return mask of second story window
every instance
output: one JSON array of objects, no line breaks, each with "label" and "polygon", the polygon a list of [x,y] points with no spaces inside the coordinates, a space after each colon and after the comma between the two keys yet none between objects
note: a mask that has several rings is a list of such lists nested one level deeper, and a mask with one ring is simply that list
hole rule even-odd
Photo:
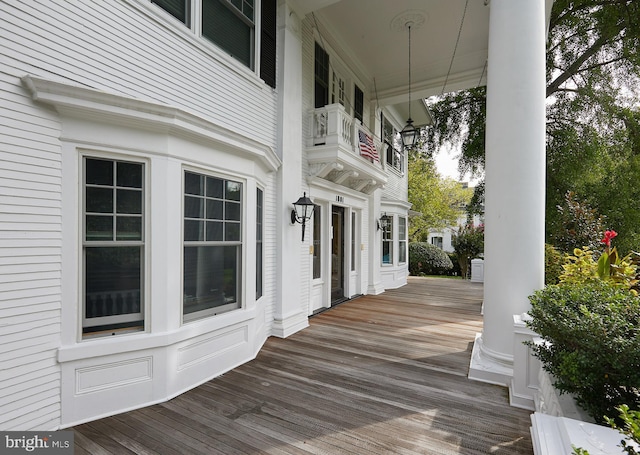
[{"label": "second story window", "polygon": [[[276,0],[261,0],[261,11],[256,11],[255,0],[150,0],[155,4],[194,31],[200,29],[202,36],[243,64],[253,70],[256,66],[256,56],[260,57],[260,76],[270,87],[275,87],[276,65]],[[256,37],[256,14],[260,14],[260,30],[259,41]],[[196,3],[202,6],[196,11]],[[197,24],[191,24],[193,18]],[[259,52],[256,52],[256,46],[259,46]]]},{"label": "second story window", "polygon": [[329,55],[317,42],[315,45],[314,73],[315,99],[315,107],[319,108],[327,105],[329,98]]},{"label": "second story window", "polygon": [[354,87],[354,117],[362,122],[363,122],[364,102],[364,94],[362,90],[356,85]]},{"label": "second story window", "polygon": [[382,127],[384,143],[385,160],[388,168],[389,167],[393,168],[402,173],[404,172],[404,152],[401,145],[398,132],[388,120],[383,115],[382,120]]},{"label": "second story window", "polygon": [[237,0],[233,1],[221,0],[202,0],[202,35],[212,41],[242,63],[253,69],[254,31],[255,31],[254,0]]}]

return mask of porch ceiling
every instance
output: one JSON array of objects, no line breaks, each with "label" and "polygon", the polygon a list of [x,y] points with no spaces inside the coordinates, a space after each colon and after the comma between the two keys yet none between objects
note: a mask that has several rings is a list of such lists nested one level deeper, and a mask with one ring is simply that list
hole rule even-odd
[{"label": "porch ceiling", "polygon": [[[359,77],[369,85],[372,96],[377,94],[379,105],[406,105],[408,98],[408,33],[405,25],[409,20],[414,22],[411,31],[411,99],[424,98],[445,92],[482,85],[486,82],[485,64],[488,50],[489,8],[483,0],[456,0],[326,0],[322,1],[294,0],[302,12],[308,14],[317,24],[323,39],[339,54],[341,59],[356,69]],[[462,28],[453,63],[452,59],[461,24]]]}]

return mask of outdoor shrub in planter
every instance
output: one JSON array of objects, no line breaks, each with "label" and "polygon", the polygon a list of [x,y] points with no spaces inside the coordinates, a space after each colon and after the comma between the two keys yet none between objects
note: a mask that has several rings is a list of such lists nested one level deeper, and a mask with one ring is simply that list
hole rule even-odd
[{"label": "outdoor shrub in planter", "polygon": [[414,242],[409,244],[409,273],[414,276],[421,275],[441,274],[454,267],[448,255],[441,249],[426,242]]},{"label": "outdoor shrub in planter", "polygon": [[617,406],[627,404],[632,410],[640,410],[640,299],[628,291],[602,281],[588,281],[590,282],[549,286],[530,297],[532,307],[529,313],[532,319],[526,324],[546,341],[541,344],[529,344],[535,356],[541,360],[544,369],[555,378],[554,386],[561,392],[573,394],[577,403],[599,423],[605,422],[604,416],[618,416]]}]

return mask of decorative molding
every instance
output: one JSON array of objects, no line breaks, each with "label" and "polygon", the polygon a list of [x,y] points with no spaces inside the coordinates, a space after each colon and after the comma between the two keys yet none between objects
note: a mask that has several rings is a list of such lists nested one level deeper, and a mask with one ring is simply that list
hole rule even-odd
[{"label": "decorative molding", "polygon": [[124,386],[146,381],[151,381],[153,377],[153,358],[149,356],[140,358],[83,368],[76,369],[75,374],[76,378],[75,382],[76,386],[75,391],[77,395],[86,394]]},{"label": "decorative molding", "polygon": [[36,101],[52,105],[61,115],[73,118],[92,118],[97,122],[109,122],[125,126],[141,128],[208,142],[216,142],[239,153],[247,154],[261,162],[269,171],[274,172],[281,166],[282,162],[271,147],[242,135],[184,110],[165,104],[137,99],[81,86],[45,79],[31,75],[27,75],[21,78],[23,85],[31,92],[32,98]]},{"label": "decorative molding", "polygon": [[397,32],[406,32],[409,25],[414,29],[420,28],[422,26],[428,21],[428,15],[424,11],[418,10],[407,10],[397,15],[391,20],[390,27],[391,30]]}]

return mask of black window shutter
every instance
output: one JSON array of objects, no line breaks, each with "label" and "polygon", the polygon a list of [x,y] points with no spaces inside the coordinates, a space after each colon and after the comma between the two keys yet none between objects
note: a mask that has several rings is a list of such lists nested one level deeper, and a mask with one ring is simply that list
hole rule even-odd
[{"label": "black window shutter", "polygon": [[260,56],[261,60],[260,69],[260,77],[270,86],[276,88],[276,48],[277,30],[276,26],[277,14],[277,0],[262,0],[261,17],[261,42]]}]

